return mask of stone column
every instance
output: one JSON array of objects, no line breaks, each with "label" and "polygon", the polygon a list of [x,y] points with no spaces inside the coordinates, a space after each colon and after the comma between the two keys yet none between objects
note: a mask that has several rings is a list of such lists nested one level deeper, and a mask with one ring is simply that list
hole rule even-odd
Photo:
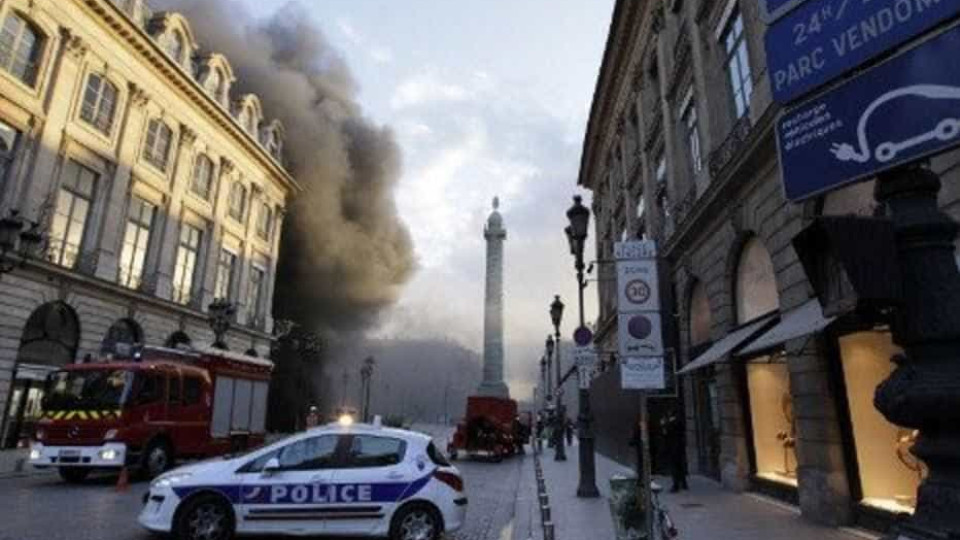
[{"label": "stone column", "polygon": [[484,232],[486,243],[486,278],[483,361],[483,380],[478,390],[478,395],[509,398],[509,390],[504,381],[503,318],[503,245],[506,235],[498,209],[499,203],[498,199],[494,199],[494,211],[490,216]]}]

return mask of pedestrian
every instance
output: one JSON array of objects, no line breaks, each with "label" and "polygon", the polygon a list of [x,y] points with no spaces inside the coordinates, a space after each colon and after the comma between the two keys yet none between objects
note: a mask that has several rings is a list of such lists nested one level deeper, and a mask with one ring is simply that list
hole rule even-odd
[{"label": "pedestrian", "polygon": [[566,437],[568,446],[572,446],[574,433],[574,424],[571,419],[567,418],[566,423]]},{"label": "pedestrian", "polygon": [[673,485],[670,492],[689,489],[686,476],[686,455],[684,441],[684,426],[674,405],[668,412],[662,421],[661,425],[667,457],[670,463],[670,468]]},{"label": "pedestrian", "polygon": [[315,405],[311,405],[308,413],[306,417],[306,428],[309,429],[317,426],[320,422],[320,418],[318,409]]}]

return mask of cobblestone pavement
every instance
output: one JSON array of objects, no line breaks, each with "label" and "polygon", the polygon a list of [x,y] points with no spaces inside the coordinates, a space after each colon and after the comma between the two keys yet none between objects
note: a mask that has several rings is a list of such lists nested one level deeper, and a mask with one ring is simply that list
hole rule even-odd
[{"label": "cobblestone pavement", "polygon": [[[139,527],[136,521],[142,495],[149,488],[146,482],[134,482],[125,494],[114,491],[115,475],[95,477],[82,486],[65,485],[56,475],[0,478],[0,540],[146,540],[154,538]],[[470,501],[467,522],[461,531],[449,536],[448,540],[511,540],[514,510],[521,460],[513,459],[498,464],[477,462],[461,462],[457,464],[464,476]]]}]

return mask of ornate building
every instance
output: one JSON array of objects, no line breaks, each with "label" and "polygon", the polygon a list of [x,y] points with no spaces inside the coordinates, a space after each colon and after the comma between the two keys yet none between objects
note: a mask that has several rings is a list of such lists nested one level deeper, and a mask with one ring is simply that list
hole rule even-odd
[{"label": "ornate building", "polygon": [[[134,344],[209,346],[213,341],[206,310],[215,299],[227,300],[238,307],[226,341],[231,349],[268,355],[272,328],[271,308],[281,226],[288,199],[300,189],[283,164],[283,127],[265,117],[257,95],[239,95],[231,89],[236,80],[227,57],[202,48],[183,15],[151,11],[145,0],[1,0],[0,15],[0,212],[36,223],[46,238],[34,255],[0,277],[0,433],[3,446],[15,445],[36,413],[46,371],[89,357],[124,356]],[[4,260],[20,261],[15,251],[4,246]]]},{"label": "ornate building", "polygon": [[[907,451],[914,433],[888,423],[873,406],[873,390],[892,370],[890,355],[897,350],[887,329],[858,320],[854,314],[825,319],[791,241],[817,215],[884,214],[874,201],[872,183],[857,184],[796,205],[783,197],[774,130],[779,107],[772,102],[763,44],[764,29],[757,2],[738,0],[617,0],[584,144],[579,184],[593,191],[599,266],[601,314],[597,323],[597,342],[603,351],[616,351],[616,292],[610,263],[615,240],[643,237],[659,241],[663,310],[675,316],[665,323],[665,339],[680,369],[680,401],[687,414],[687,461],[692,472],[715,478],[730,489],[762,491],[799,505],[805,517],[827,524],[858,524],[883,530],[898,512],[912,512],[922,469]],[[637,396],[619,391],[616,367],[593,382],[606,390],[597,399],[598,449],[631,466],[623,422],[604,425],[604,411],[635,411]],[[944,180],[940,205],[955,218],[960,215],[957,152],[934,157],[930,165]]]}]

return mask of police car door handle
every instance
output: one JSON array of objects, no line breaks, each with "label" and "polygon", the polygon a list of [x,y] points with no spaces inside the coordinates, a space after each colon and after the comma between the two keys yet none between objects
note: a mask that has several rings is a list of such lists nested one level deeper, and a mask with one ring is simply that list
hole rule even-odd
[{"label": "police car door handle", "polygon": [[387,475],[387,478],[393,480],[402,479],[406,476],[402,473],[398,472],[394,472]]}]

